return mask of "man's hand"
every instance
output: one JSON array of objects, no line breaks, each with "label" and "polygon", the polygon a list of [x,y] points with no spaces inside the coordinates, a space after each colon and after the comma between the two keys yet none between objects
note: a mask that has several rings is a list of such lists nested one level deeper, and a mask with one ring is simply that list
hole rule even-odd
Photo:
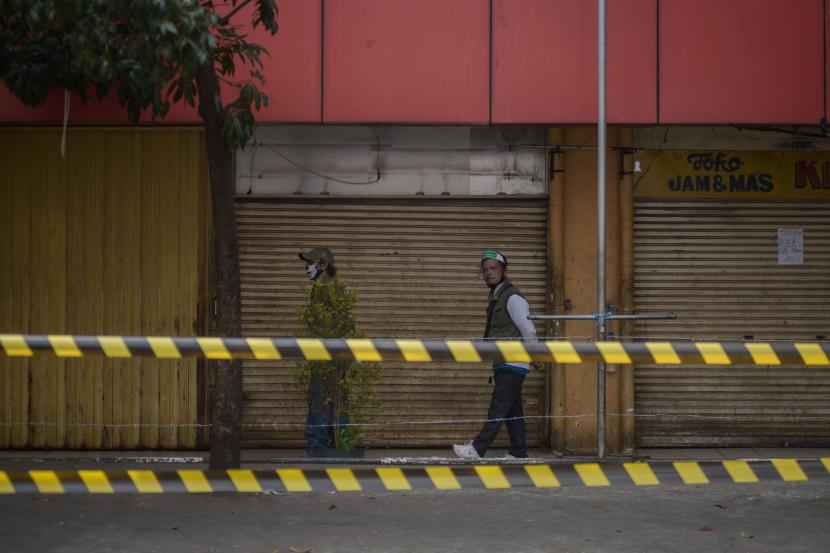
[{"label": "man's hand", "polygon": [[542,370],[545,366],[545,362],[541,361],[534,361],[530,363],[532,367],[537,370]]}]

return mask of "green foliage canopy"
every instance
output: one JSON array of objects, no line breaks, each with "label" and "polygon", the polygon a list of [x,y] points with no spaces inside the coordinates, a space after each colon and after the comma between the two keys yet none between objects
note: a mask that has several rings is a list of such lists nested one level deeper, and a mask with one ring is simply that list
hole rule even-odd
[{"label": "green foliage canopy", "polygon": [[[131,120],[135,122],[145,109],[155,117],[165,117],[172,103],[182,101],[195,107],[197,71],[211,63],[220,79],[232,84],[238,94],[223,104],[215,98],[223,116],[223,135],[231,148],[243,146],[253,133],[253,111],[268,103],[268,97],[256,86],[263,84],[262,56],[268,54],[262,46],[248,42],[242,28],[232,22],[233,16],[252,0],[234,0],[220,4],[204,0],[0,0],[0,80],[29,107],[43,104],[51,87],[58,87],[76,93],[86,102],[93,98],[102,99],[115,91],[119,102],[126,107]],[[256,0],[252,26],[262,26],[272,34],[277,32],[277,8],[274,0]],[[248,69],[247,79],[238,80],[237,65]],[[217,6],[226,11],[225,16],[218,13]]]}]

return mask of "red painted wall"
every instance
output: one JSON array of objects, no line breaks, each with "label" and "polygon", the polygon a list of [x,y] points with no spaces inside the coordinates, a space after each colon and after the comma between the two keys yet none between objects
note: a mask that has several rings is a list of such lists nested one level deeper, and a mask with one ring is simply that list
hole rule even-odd
[{"label": "red painted wall", "polygon": [[817,124],[824,113],[824,56],[822,0],[660,0],[660,122],[667,123],[801,123]]},{"label": "red painted wall", "polygon": [[825,64],[824,68],[825,84],[824,93],[825,101],[825,111],[824,116],[827,117],[830,112],[830,41],[826,37],[830,36],[830,2],[825,2],[825,9],[826,9],[824,21],[825,45]]},{"label": "red painted wall", "polygon": [[[300,122],[320,122],[321,90],[321,4],[319,0],[279,0],[280,31],[273,37],[261,28],[250,32],[251,40],[265,46],[270,52],[263,59],[266,82],[262,89],[269,97],[269,104],[259,112],[258,119],[263,121]],[[0,123],[13,124],[59,124],[63,119],[63,91],[56,89],[50,94],[45,105],[35,109],[26,107],[13,96],[5,86],[0,85]],[[126,111],[114,98],[86,105],[77,97],[70,99],[70,124],[125,124],[129,122]],[[200,122],[196,109],[182,104],[172,106],[163,124],[191,124]],[[251,21],[252,6],[237,15],[240,21]],[[229,98],[232,93],[227,85],[223,85],[224,97]],[[237,77],[248,78],[248,73],[238,68]],[[144,115],[142,123],[151,123],[150,117]]]},{"label": "red painted wall", "polygon": [[[493,33],[493,123],[595,123],[597,118],[597,3],[583,0],[494,0]],[[657,6],[655,0],[608,0],[607,61],[607,115],[610,123],[655,123],[657,115],[656,98],[656,18]]]},{"label": "red painted wall", "polygon": [[324,121],[336,123],[415,123],[439,123],[484,124],[489,122],[489,0],[325,0]]},{"label": "red painted wall", "polygon": [[[251,40],[266,47],[271,55],[264,59],[266,83],[262,90],[270,97],[269,105],[259,113],[258,118],[264,121],[295,122],[321,122],[321,50],[322,46],[321,29],[321,0],[278,0],[279,14],[279,32],[273,36],[263,29],[258,29],[251,34]],[[250,16],[245,15],[241,20],[250,21]]]},{"label": "red painted wall", "polygon": [[[36,108],[27,107],[9,92],[5,85],[0,84],[0,124],[37,124],[50,125],[59,124],[63,121],[64,105],[64,95],[62,90],[56,88],[50,92],[44,105]],[[126,109],[119,105],[114,97],[99,102],[93,101],[89,104],[84,104],[80,98],[73,94],[70,98],[69,123],[73,125],[125,125],[129,123]],[[196,109],[182,104],[173,106],[165,119],[158,122],[168,124],[189,124],[198,121]],[[141,119],[141,123],[152,123],[151,118],[145,115]]]},{"label": "red painted wall", "polygon": [[[272,101],[257,115],[261,123],[543,124],[547,125],[593,123],[596,118],[596,3],[592,0],[493,0],[492,30],[489,0],[280,0],[280,31],[274,38],[259,30],[252,35],[271,51],[265,62],[266,90]],[[824,65],[830,51],[824,39],[825,27],[830,27],[830,10],[823,12],[826,0],[608,0],[608,121],[619,124],[817,124],[830,108],[825,90],[830,84]],[[63,92],[55,90],[44,107],[26,109],[0,85],[0,124],[60,124],[63,112]],[[126,112],[112,100],[84,107],[76,97],[71,103],[71,124],[127,124]],[[195,110],[176,106],[163,123],[199,123]]]}]

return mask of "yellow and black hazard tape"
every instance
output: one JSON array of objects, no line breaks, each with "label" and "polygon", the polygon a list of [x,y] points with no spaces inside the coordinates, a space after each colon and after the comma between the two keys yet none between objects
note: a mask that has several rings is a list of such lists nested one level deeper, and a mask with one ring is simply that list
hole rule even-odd
[{"label": "yellow and black hazard tape", "polygon": [[770,483],[819,481],[830,482],[830,458],[809,461],[786,459],[750,462],[741,460],[701,462],[692,461],[670,462],[636,462],[602,465],[594,463],[558,464],[433,466],[421,467],[335,468],[305,470],[294,468],[270,470],[247,470],[208,471],[189,469],[164,471],[142,470],[111,471],[95,470],[62,471],[38,470],[15,472],[0,471],[0,494],[63,494],[67,493],[96,494],[128,493],[151,494],[168,493],[319,492],[438,490],[532,488],[685,485]]},{"label": "yellow and black hazard tape", "polygon": [[210,359],[226,359],[239,358],[274,360],[278,359],[388,361],[424,362],[437,361],[476,362],[486,361],[575,363],[602,361],[611,364],[645,364],[676,365],[681,364],[740,365],[797,365],[830,366],[830,343],[804,342],[596,342],[492,340],[336,339],[282,338],[151,337],[0,334],[1,352],[10,357],[24,357],[39,353],[68,357],[78,357],[94,354],[115,358],[144,356],[167,359],[186,357],[204,357]]}]

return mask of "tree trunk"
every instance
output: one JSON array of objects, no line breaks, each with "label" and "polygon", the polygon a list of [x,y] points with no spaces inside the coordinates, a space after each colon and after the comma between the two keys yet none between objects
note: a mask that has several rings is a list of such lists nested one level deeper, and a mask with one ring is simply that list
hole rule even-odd
[{"label": "tree trunk", "polygon": [[[217,311],[212,326],[215,335],[223,337],[241,336],[241,294],[239,261],[234,202],[235,188],[232,153],[225,140],[222,127],[222,108],[219,83],[212,63],[207,63],[200,68],[196,76],[199,100],[199,113],[204,123],[209,169],[209,177],[212,207],[216,273],[215,290]],[[210,470],[236,468],[240,466],[242,394],[242,361],[212,361],[216,377],[213,396],[214,400],[210,438]]]}]

